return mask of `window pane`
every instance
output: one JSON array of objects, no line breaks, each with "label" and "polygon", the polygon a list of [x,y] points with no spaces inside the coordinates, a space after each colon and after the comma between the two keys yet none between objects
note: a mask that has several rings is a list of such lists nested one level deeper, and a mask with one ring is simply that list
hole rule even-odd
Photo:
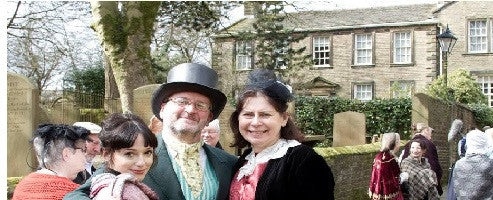
[{"label": "window pane", "polygon": [[252,49],[251,42],[247,41],[240,41],[236,42],[236,69],[239,70],[245,70],[250,69],[252,68],[251,64],[252,56]]},{"label": "window pane", "polygon": [[313,40],[313,57],[316,66],[320,66],[329,65],[330,55],[330,42],[329,37],[314,37]]},{"label": "window pane", "polygon": [[372,100],[372,84],[356,84],[358,85],[354,85],[354,97],[352,98],[357,99],[363,101],[367,101]]},{"label": "window pane", "polygon": [[469,44],[469,52],[476,53],[482,53],[487,52],[487,31],[486,20],[480,20],[476,21],[470,21],[469,24],[469,38],[468,36]]},{"label": "window pane", "polygon": [[479,76],[477,80],[480,86],[481,86],[481,90],[488,100],[488,105],[490,105],[490,107],[493,107],[493,76]]},{"label": "window pane", "polygon": [[371,34],[365,34],[363,35],[356,35],[355,38],[355,64],[372,64],[372,39]]},{"label": "window pane", "polygon": [[394,33],[394,63],[411,63],[411,33],[409,32],[405,32],[401,33]]}]

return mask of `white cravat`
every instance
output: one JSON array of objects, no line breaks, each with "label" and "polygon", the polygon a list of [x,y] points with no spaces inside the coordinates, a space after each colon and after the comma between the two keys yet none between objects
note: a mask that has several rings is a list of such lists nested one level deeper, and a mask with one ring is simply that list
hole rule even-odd
[{"label": "white cravat", "polygon": [[242,178],[250,175],[254,173],[255,167],[259,164],[264,163],[270,160],[282,157],[286,154],[288,149],[292,147],[300,145],[299,141],[293,140],[279,139],[275,144],[265,149],[256,155],[253,150],[250,154],[244,158],[248,161],[245,165],[240,168],[237,179],[238,181]]}]

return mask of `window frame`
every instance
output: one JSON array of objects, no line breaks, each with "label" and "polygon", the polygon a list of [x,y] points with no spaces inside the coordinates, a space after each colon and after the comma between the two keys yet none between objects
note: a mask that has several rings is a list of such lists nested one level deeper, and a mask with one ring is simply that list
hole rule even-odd
[{"label": "window frame", "polygon": [[396,96],[395,91],[392,90],[394,83],[398,83],[400,84],[404,83],[406,85],[410,85],[411,87],[409,88],[411,89],[407,88],[409,91],[409,94],[407,94],[407,97],[411,98],[414,95],[415,91],[416,84],[414,80],[395,80],[390,82],[389,88],[390,98],[401,98],[400,96]]},{"label": "window frame", "polygon": [[[332,36],[328,35],[314,35],[313,37],[312,35],[311,45],[313,64],[313,68],[332,68],[333,61],[332,56],[333,58],[332,47],[333,47],[332,42]],[[317,52],[324,53],[328,53],[328,58],[324,56],[323,58],[316,58],[316,54],[315,45],[316,38],[325,38],[327,39],[323,41],[327,41],[328,45],[328,50],[324,51],[319,51]],[[323,59],[327,60],[328,59],[327,63],[322,65],[317,65],[316,62],[317,59]]]},{"label": "window frame", "polygon": [[[398,31],[392,32],[391,37],[391,56],[390,60],[392,65],[413,65],[415,56],[413,55],[415,54],[414,49],[414,35],[412,30],[400,30],[402,31]],[[404,33],[408,33],[409,35],[409,47],[405,47],[408,48],[409,48],[409,61],[403,62],[396,62],[396,52],[397,54],[396,47],[396,34],[401,34]]]},{"label": "window frame", "polygon": [[[351,99],[355,100],[359,100],[363,102],[365,102],[370,101],[375,99],[375,85],[373,81],[370,81],[366,82],[352,82],[351,85]],[[370,85],[371,87],[371,99],[367,100],[368,99],[360,99],[356,98],[356,96],[358,92],[355,90],[357,90],[357,86],[361,86],[359,85]],[[368,92],[367,90],[366,92]]]},{"label": "window frame", "polygon": [[[353,35],[353,39],[352,46],[353,44],[352,58],[352,62],[353,66],[374,66],[375,64],[375,35],[372,31],[371,33],[354,33]],[[370,51],[371,51],[369,55],[371,56],[370,61],[370,63],[359,63],[357,62],[358,54],[357,42],[358,36],[362,36],[363,35],[369,36],[370,40],[371,44],[369,45],[370,47]]]},{"label": "window frame", "polygon": [[[492,28],[491,27],[491,19],[485,18],[475,18],[473,19],[468,19],[467,22],[467,26],[466,24],[467,30],[466,32],[467,36],[467,52],[471,54],[476,54],[487,53],[491,52],[491,46],[493,45],[493,41],[491,41],[493,36],[488,36],[489,32],[493,32]],[[482,36],[473,36],[476,37],[484,37],[486,46],[484,50],[478,51],[473,51],[471,50],[472,46],[471,37],[471,22],[480,22],[482,21],[486,22],[485,23],[485,31],[486,35]]]},{"label": "window frame", "polygon": [[[478,75],[476,80],[480,87],[481,91],[487,98],[488,106],[493,108],[493,75],[490,75],[487,74],[483,75]],[[488,92],[486,93],[485,94],[485,89]],[[485,79],[486,78],[489,80],[485,81]],[[486,88],[485,85],[485,84],[487,84]]]},{"label": "window frame", "polygon": [[[234,60],[235,65],[235,70],[238,71],[244,71],[253,69],[253,41],[247,40],[237,40],[239,41],[235,41],[235,57],[234,55],[235,61]],[[246,62],[244,63],[240,63],[245,65],[245,67],[241,68],[239,68],[240,60]],[[239,47],[241,46],[246,46],[242,48],[244,48],[244,52],[239,53]],[[249,51],[248,49],[246,45],[247,45],[251,46],[250,47]]]},{"label": "window frame", "polygon": [[[284,60],[283,58],[282,62],[284,62],[284,65],[279,66],[278,63],[282,60],[276,59],[275,64],[275,69],[284,70],[288,68],[289,64],[289,62],[288,61],[284,61]],[[279,54],[283,54],[284,55],[288,54],[288,51],[290,47],[290,45],[287,45],[287,46],[279,50]],[[278,51],[278,49],[273,50],[276,51]]]}]

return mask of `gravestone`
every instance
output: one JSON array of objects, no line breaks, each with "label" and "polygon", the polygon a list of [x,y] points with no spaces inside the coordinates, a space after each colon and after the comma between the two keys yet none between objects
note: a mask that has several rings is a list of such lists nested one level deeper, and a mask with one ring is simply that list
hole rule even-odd
[{"label": "gravestone", "polygon": [[133,98],[134,114],[139,115],[137,116],[141,117],[144,122],[149,123],[151,118],[153,115],[151,107],[151,99],[153,92],[161,85],[159,84],[150,84],[152,85],[147,85],[134,89],[133,94]]},{"label": "gravestone", "polygon": [[37,167],[37,164],[34,152],[32,146],[29,142],[32,137],[33,132],[36,128],[36,120],[39,97],[37,96],[38,91],[29,81],[26,77],[16,74],[8,72],[7,83],[7,132],[7,177],[18,176],[24,176],[32,172],[32,169],[28,166]]},{"label": "gravestone", "polygon": [[365,115],[362,113],[348,111],[346,112],[338,113],[334,115],[333,140],[333,147],[344,146],[362,145],[366,143],[366,126]]}]

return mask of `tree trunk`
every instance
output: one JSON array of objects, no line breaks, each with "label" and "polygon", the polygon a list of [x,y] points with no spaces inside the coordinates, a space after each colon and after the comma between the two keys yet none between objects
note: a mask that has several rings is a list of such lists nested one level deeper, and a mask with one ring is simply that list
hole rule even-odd
[{"label": "tree trunk", "polygon": [[97,33],[100,39],[105,53],[108,57],[119,92],[123,112],[133,112],[133,90],[138,87],[148,84],[151,74],[151,65],[150,46],[154,23],[160,3],[152,1],[144,2],[131,1],[125,2],[105,1],[99,2],[91,2],[93,21],[92,27]]}]

